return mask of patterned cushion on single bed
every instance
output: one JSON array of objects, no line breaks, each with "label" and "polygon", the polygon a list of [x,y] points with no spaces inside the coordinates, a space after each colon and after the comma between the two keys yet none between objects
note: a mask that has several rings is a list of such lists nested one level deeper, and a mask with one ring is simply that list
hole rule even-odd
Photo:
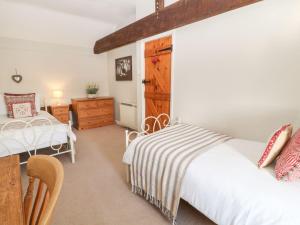
[{"label": "patterned cushion on single bed", "polygon": [[293,127],[289,124],[283,126],[278,130],[276,131],[270,139],[264,152],[261,158],[258,163],[258,167],[261,168],[265,167],[272,163],[275,158],[279,155],[282,150],[284,146],[290,138],[291,136]]},{"label": "patterned cushion on single bed", "polygon": [[280,155],[277,159],[275,167],[275,172],[277,180],[278,179],[280,179],[287,175],[289,175],[290,178],[294,179],[298,177],[299,179],[300,175],[299,173],[300,161],[300,128],[293,136],[285,147]]},{"label": "patterned cushion on single bed", "polygon": [[[35,103],[35,93],[23,94],[13,94],[5,93],[4,96],[5,101],[7,110],[7,114],[9,118],[17,118],[21,115],[17,112],[17,109],[21,109],[20,108],[19,104],[23,104],[26,103],[30,104],[30,109],[31,107],[30,114],[28,112],[24,113],[23,112],[23,117],[25,117],[25,114],[31,116],[36,116],[37,114]],[[14,107],[17,114],[17,117],[14,117]]]},{"label": "patterned cushion on single bed", "polygon": [[30,117],[32,116],[32,112],[31,105],[28,101],[28,103],[20,103],[14,104],[12,105],[13,109],[13,117],[16,119],[21,118]]}]

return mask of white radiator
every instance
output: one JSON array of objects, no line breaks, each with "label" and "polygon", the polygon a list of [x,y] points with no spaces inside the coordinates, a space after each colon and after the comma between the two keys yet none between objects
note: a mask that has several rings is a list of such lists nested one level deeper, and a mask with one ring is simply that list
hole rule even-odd
[{"label": "white radiator", "polygon": [[125,127],[130,128],[134,130],[137,130],[137,118],[136,120],[137,114],[137,108],[135,104],[127,103],[120,103],[120,125]]}]

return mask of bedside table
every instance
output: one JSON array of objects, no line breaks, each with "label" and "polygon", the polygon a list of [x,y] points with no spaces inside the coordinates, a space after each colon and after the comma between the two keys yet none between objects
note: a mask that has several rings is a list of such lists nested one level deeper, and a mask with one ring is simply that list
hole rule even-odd
[{"label": "bedside table", "polygon": [[58,120],[63,123],[68,123],[70,119],[69,116],[69,105],[58,105],[54,106],[50,106],[51,112],[52,115]]}]

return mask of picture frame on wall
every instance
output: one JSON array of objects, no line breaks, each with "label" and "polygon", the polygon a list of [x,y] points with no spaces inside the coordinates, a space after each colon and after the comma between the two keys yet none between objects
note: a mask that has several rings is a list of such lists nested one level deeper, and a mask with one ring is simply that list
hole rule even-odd
[{"label": "picture frame on wall", "polygon": [[132,81],[132,56],[129,56],[125,57],[119,58],[115,60],[116,80],[117,81]]}]

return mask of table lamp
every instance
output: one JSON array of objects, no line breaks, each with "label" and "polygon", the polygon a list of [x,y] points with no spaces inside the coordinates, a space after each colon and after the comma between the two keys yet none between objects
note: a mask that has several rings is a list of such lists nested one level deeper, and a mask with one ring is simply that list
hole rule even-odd
[{"label": "table lamp", "polygon": [[61,99],[63,96],[63,91],[61,90],[54,90],[52,93],[54,99],[55,97],[56,103],[56,105],[61,105]]}]

